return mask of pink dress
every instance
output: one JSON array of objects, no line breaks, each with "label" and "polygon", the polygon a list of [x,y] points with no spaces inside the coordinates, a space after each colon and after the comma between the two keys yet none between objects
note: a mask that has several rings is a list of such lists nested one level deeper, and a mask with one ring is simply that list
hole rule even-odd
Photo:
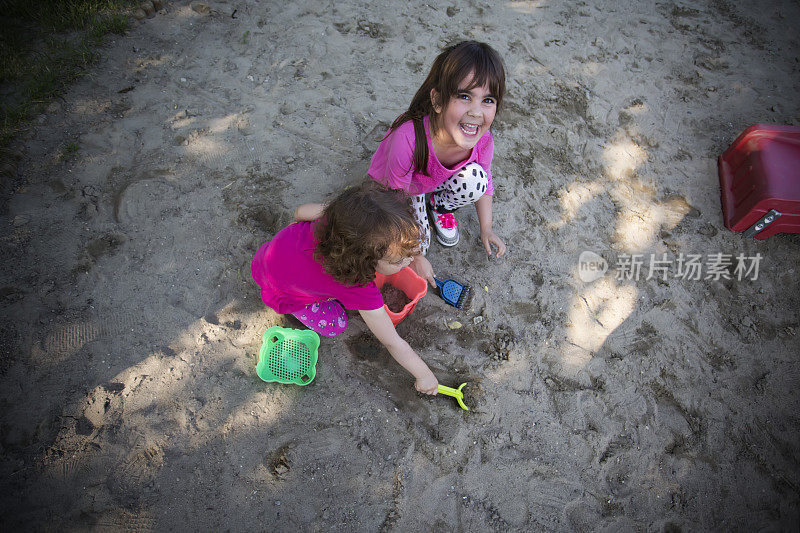
[{"label": "pink dress", "polygon": [[444,167],[434,153],[430,131],[429,116],[424,116],[423,121],[429,152],[427,171],[428,175],[413,171],[413,153],[415,145],[414,127],[411,120],[405,122],[383,139],[372,158],[368,173],[372,179],[392,189],[401,189],[412,195],[426,194],[433,191],[464,166],[473,162],[478,163],[486,172],[489,183],[484,194],[493,195],[491,168],[494,144],[491,132],[487,131],[473,148],[469,157],[452,168]]},{"label": "pink dress", "polygon": [[290,225],[278,232],[272,240],[263,244],[256,253],[251,265],[252,276],[261,289],[261,297],[265,304],[281,314],[297,312],[312,304],[334,299],[339,301],[346,309],[361,310],[373,310],[383,307],[383,297],[373,281],[364,286],[350,286],[339,283],[314,259],[313,254],[316,244],[313,234],[314,222],[299,222]]}]

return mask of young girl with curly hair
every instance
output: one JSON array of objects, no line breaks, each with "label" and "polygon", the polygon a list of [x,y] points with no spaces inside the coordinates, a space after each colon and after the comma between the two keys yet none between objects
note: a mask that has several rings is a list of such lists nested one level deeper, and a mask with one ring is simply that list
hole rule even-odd
[{"label": "young girl with curly hair", "polygon": [[332,337],[344,331],[347,325],[346,309],[358,310],[368,327],[398,363],[415,377],[415,389],[426,394],[437,394],[438,380],[426,364],[397,333],[384,307],[382,296],[374,281],[376,271],[388,275],[396,273],[409,264],[420,251],[421,235],[407,199],[401,192],[386,189],[374,183],[367,182],[359,186],[347,189],[328,204],[306,204],[297,208],[294,216],[295,222],[277,233],[274,238],[260,247],[251,264],[252,276],[261,289],[262,301],[278,313],[290,313],[311,329],[323,335]]},{"label": "young girl with curly hair", "polygon": [[[427,77],[414,96],[408,109],[395,120],[373,157],[368,172],[372,179],[392,189],[400,189],[411,195],[415,218],[425,235],[420,254],[414,258],[412,267],[435,287],[432,267],[425,257],[430,241],[429,212],[437,240],[444,246],[454,246],[459,240],[458,226],[453,211],[474,202],[479,220],[481,241],[489,256],[493,253],[492,246],[497,248],[497,258],[505,254],[506,246],[492,228],[492,202],[493,188],[491,168],[494,145],[490,127],[502,103],[505,91],[505,71],[499,54],[488,44],[472,41],[464,41],[445,49],[435,60]],[[425,201],[425,194],[430,194],[429,202]]]}]

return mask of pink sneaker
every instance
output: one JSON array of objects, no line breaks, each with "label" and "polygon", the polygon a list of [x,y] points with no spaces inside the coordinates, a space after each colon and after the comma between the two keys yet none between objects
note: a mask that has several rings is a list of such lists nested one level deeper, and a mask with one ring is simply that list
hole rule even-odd
[{"label": "pink sneaker", "polygon": [[431,197],[430,214],[437,239],[440,244],[446,247],[455,246],[459,241],[458,225],[453,213],[441,213],[437,211],[433,201],[433,197]]}]

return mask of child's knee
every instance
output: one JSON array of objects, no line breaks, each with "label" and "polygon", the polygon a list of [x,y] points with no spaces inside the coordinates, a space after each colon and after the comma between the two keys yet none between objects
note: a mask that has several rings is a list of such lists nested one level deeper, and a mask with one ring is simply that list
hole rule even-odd
[{"label": "child's knee", "polygon": [[446,201],[457,207],[473,203],[483,196],[488,186],[488,176],[485,170],[477,163],[471,163],[463,167],[451,177],[445,189],[445,195]]},{"label": "child's knee", "polygon": [[461,169],[458,174],[463,180],[471,185],[470,189],[473,189],[481,195],[484,193],[488,185],[488,175],[481,165],[477,163],[470,163]]}]

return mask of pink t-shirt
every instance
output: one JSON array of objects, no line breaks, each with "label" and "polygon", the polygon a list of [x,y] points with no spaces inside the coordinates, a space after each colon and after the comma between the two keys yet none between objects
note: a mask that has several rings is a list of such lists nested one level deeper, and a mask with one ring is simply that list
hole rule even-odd
[{"label": "pink t-shirt", "polygon": [[487,172],[488,184],[485,194],[493,195],[491,164],[493,156],[493,136],[488,130],[478,141],[468,158],[451,168],[444,167],[434,153],[430,131],[429,118],[427,114],[423,119],[424,128],[427,139],[429,155],[427,169],[428,175],[413,171],[413,153],[415,146],[415,138],[413,121],[409,120],[403,123],[382,141],[372,158],[368,173],[372,179],[392,189],[401,189],[413,195],[431,192],[443,183],[464,165],[476,162]]},{"label": "pink t-shirt", "polygon": [[261,289],[261,297],[265,304],[281,314],[295,312],[313,303],[330,299],[337,299],[346,309],[363,310],[374,310],[383,306],[382,296],[374,281],[362,287],[344,285],[336,281],[313,257],[316,244],[313,233],[314,222],[299,222],[287,226],[259,248],[251,264],[251,271],[253,278]]}]

